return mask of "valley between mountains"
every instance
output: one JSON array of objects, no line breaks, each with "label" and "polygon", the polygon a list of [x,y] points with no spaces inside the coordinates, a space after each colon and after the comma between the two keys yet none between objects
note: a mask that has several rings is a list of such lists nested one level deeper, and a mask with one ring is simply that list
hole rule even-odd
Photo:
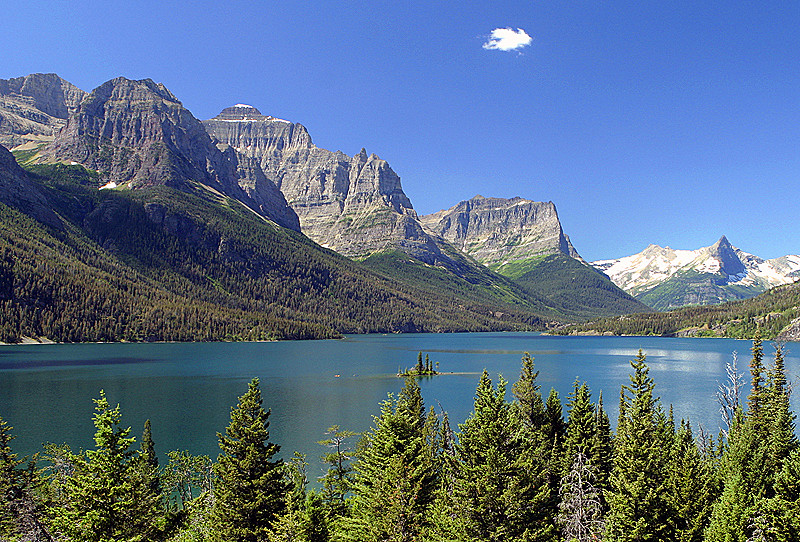
[{"label": "valley between mountains", "polygon": [[167,341],[252,340],[336,337],[343,333],[544,330],[605,318],[749,298],[800,278],[800,256],[765,261],[736,249],[725,239],[700,251],[678,251],[652,246],[639,255],[588,264],[563,232],[554,203],[478,196],[431,215],[419,216],[401,186],[400,177],[381,157],[364,149],[353,156],[317,147],[305,126],[265,114],[249,104],[235,104],[208,120],[197,120],[162,83],[118,77],[87,93],[54,74],[34,74],[0,81],[0,302],[3,306],[0,342],[18,342],[26,338],[59,341]]}]

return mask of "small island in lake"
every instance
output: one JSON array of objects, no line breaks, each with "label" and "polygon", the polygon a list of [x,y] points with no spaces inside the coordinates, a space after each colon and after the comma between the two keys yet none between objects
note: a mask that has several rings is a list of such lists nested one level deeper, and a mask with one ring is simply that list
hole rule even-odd
[{"label": "small island in lake", "polygon": [[436,369],[434,369],[433,364],[427,354],[424,356],[424,362],[421,350],[418,354],[417,363],[413,368],[402,370],[398,369],[397,377],[422,376],[433,376],[441,374],[438,372],[439,362],[436,362]]}]

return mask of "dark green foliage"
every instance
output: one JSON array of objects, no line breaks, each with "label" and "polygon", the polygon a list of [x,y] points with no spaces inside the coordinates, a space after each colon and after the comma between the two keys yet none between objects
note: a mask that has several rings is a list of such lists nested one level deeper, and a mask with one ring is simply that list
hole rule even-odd
[{"label": "dark green foliage", "polygon": [[248,391],[239,398],[238,404],[231,412],[231,421],[224,434],[218,434],[221,451],[214,469],[216,480],[214,487],[215,498],[212,522],[216,538],[228,542],[256,542],[264,539],[278,516],[285,510],[288,486],[283,477],[283,461],[275,458],[280,446],[269,441],[269,410],[264,410],[258,379],[254,378],[248,385]]},{"label": "dark green foliage", "polygon": [[148,541],[157,538],[160,531],[159,522],[161,515],[158,494],[152,491],[149,477],[143,475],[139,466],[140,458],[131,447],[135,439],[130,436],[130,428],[120,428],[121,414],[119,406],[111,408],[102,390],[99,399],[95,400],[96,406],[94,417],[95,433],[95,449],[69,457],[75,471],[65,480],[61,489],[63,493],[59,505],[53,509],[54,516],[53,525],[57,532],[76,542],[137,541]]},{"label": "dark green foliage", "polygon": [[683,422],[675,435],[669,467],[669,480],[670,506],[674,519],[676,540],[683,542],[700,542],[703,538],[703,532],[710,518],[712,503],[718,498],[711,464],[701,453],[696,444],[689,424]]},{"label": "dark green foliage", "polygon": [[454,516],[450,529],[450,535],[460,534],[470,540],[508,540],[545,539],[552,536],[554,527],[550,488],[547,482],[547,466],[543,439],[530,439],[531,431],[525,431],[516,407],[505,400],[505,382],[501,379],[495,389],[485,370],[476,391],[474,410],[460,429],[456,454],[457,461],[452,498]]},{"label": "dark green foliage", "polygon": [[644,335],[673,336],[683,334],[697,336],[713,336],[743,339],[753,339],[758,329],[764,338],[770,339],[775,337],[800,315],[800,282],[776,287],[756,297],[739,301],[732,301],[712,306],[692,306],[661,313],[651,313],[633,314],[611,318],[601,318],[587,323],[563,327],[553,333],[564,334],[588,332],[601,333],[607,332],[617,335]]},{"label": "dark green foliage", "polygon": [[340,517],[348,514],[346,498],[352,487],[353,483],[352,479],[351,452],[349,445],[349,440],[356,436],[355,432],[340,429],[338,424],[329,428],[326,434],[330,437],[318,443],[331,450],[322,456],[322,461],[328,465],[328,469],[325,475],[319,480],[322,484],[321,499],[331,517]]},{"label": "dark green foliage", "polygon": [[61,229],[44,225],[13,208],[0,206],[0,341],[16,342],[26,335],[66,342],[91,341],[178,341],[292,339],[337,337],[341,333],[527,329],[545,327],[524,291],[508,296],[510,286],[501,280],[473,284],[443,271],[458,288],[442,289],[420,283],[410,275],[386,276],[316,245],[302,235],[267,222],[234,201],[210,193],[199,184],[194,191],[157,187],[127,191],[97,190],[97,175],[80,167],[59,165],[34,166],[35,178],[61,220]]},{"label": "dark green foliage", "polygon": [[653,312],[650,307],[627,294],[614,284],[609,278],[592,267],[562,253],[549,255],[534,264],[532,269],[518,277],[514,278],[514,282],[530,293],[542,297],[560,317],[562,321],[581,321],[592,318],[625,314]]},{"label": "dark green foliage", "polygon": [[423,363],[422,352],[419,351],[416,365],[412,369],[398,370],[397,377],[404,377],[434,376],[439,374],[438,369],[438,361],[437,364],[437,369],[434,369],[432,361],[430,359],[429,355],[426,354]]},{"label": "dark green foliage", "polygon": [[586,456],[589,464],[593,464],[592,451],[592,442],[596,432],[595,409],[591,402],[590,390],[585,382],[579,385],[577,378],[567,403],[569,410],[564,447],[566,462],[564,473],[568,471],[573,463],[575,455],[580,452]]},{"label": "dark green foliage", "polygon": [[438,450],[435,446],[436,429],[426,415],[420,389],[415,379],[409,377],[396,399],[391,397],[381,405],[381,415],[375,418],[374,427],[364,434],[358,449],[353,488],[352,517],[343,522],[349,537],[362,541],[408,541],[416,539],[428,523],[428,514],[439,482],[437,474]]},{"label": "dark green foliage", "polygon": [[595,484],[601,491],[601,496],[605,502],[603,495],[608,488],[608,481],[613,469],[613,439],[610,422],[607,414],[604,409],[603,405],[602,392],[600,392],[594,414],[594,433],[591,440],[590,455],[594,469]]},{"label": "dark green foliage", "polygon": [[640,350],[639,355],[631,363],[634,370],[629,387],[624,385],[620,416],[615,442],[615,466],[610,478],[610,490],[607,497],[609,509],[607,520],[607,538],[614,541],[659,540],[672,540],[674,536],[667,485],[669,457],[672,435],[665,434],[665,418],[658,399],[653,396],[654,383],[650,377],[644,354]]}]

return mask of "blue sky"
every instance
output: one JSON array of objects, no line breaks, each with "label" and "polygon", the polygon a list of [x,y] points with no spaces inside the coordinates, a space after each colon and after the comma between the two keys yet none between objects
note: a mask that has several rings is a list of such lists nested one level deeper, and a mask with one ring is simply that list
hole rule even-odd
[{"label": "blue sky", "polygon": [[[478,194],[555,202],[565,230],[582,256],[590,260],[631,255],[651,243],[691,249],[712,244],[724,233],[735,246],[767,258],[800,253],[800,144],[800,2],[613,1],[407,2],[170,2],[3,2],[4,28],[0,35],[0,79],[36,72],[55,72],[88,92],[113,76],[162,81],[199,119],[212,117],[229,104],[249,103],[267,114],[305,124],[318,146],[354,154],[363,147],[387,160],[401,177],[404,189],[420,214],[433,212]],[[494,29],[521,29],[531,38],[529,45],[510,50],[484,48]]]}]

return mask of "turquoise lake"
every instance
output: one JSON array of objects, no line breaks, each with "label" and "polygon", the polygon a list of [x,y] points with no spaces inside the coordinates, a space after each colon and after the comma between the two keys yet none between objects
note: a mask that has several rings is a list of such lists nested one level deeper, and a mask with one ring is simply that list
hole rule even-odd
[{"label": "turquoise lake", "polygon": [[[715,394],[719,383],[725,380],[725,366],[738,351],[739,370],[749,382],[750,342],[725,339],[687,339],[640,337],[551,337],[525,333],[468,333],[347,336],[344,340],[253,343],[28,345],[0,347],[0,414],[14,429],[13,449],[22,455],[40,451],[42,442],[69,443],[75,450],[93,446],[93,400],[103,388],[112,404],[121,404],[124,426],[131,426],[138,441],[145,419],[150,418],[158,453],[181,449],[215,458],[219,451],[216,435],[229,423],[230,411],[253,377],[259,377],[265,406],[271,409],[271,439],[282,447],[281,455],[286,458],[295,450],[307,454],[311,481],[323,473],[317,457],[325,451],[317,443],[331,424],[359,432],[368,429],[379,410],[379,403],[402,387],[402,380],[396,377],[397,368],[414,366],[419,350],[429,355],[445,375],[420,379],[426,405],[447,410],[452,424],[462,423],[470,412],[479,375],[485,367],[494,381],[500,373],[511,385],[519,375],[521,355],[526,351],[533,356],[544,396],[554,387],[565,404],[576,377],[588,383],[594,401],[601,390],[612,424],[616,424],[620,386],[629,382],[630,362],[640,348],[646,353],[650,372],[666,410],[672,403],[676,419],[689,418],[695,430],[700,423],[716,436],[721,420]],[[800,342],[785,345],[788,377],[795,382],[800,374]],[[765,341],[765,362],[770,364],[774,349]],[[791,400],[795,414],[800,411],[796,394]]]}]

